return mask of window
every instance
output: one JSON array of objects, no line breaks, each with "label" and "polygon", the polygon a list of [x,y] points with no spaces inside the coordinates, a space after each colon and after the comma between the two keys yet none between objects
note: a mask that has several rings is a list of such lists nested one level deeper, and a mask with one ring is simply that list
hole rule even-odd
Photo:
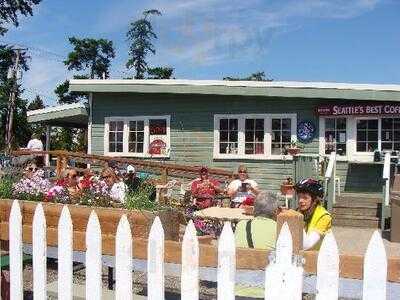
[{"label": "window", "polygon": [[143,153],[144,151],[144,121],[129,121],[129,139],[128,143],[129,143],[128,151],[134,153]]},{"label": "window", "polygon": [[342,156],[346,155],[346,144],[347,140],[346,123],[346,118],[325,118],[325,132],[324,136],[325,140],[325,154],[329,154],[335,151],[338,155],[342,155]]},{"label": "window", "polygon": [[105,118],[105,129],[104,150],[105,154],[113,156],[134,156],[141,157],[164,156],[168,156],[168,152],[170,145],[170,116],[161,116],[151,117],[146,116],[142,117],[113,117]]},{"label": "window", "polygon": [[123,152],[123,140],[124,122],[122,121],[113,121],[109,123],[109,146],[110,152]]},{"label": "window", "polygon": [[393,151],[395,150],[399,151],[400,149],[400,118],[382,118],[381,121],[381,150],[389,150]]},{"label": "window", "polygon": [[277,158],[284,153],[284,149],[296,138],[296,114],[275,115],[273,114],[245,114],[241,115],[214,115],[214,158],[252,158],[256,159]]},{"label": "window", "polygon": [[357,152],[373,152],[378,149],[378,119],[358,119],[356,127],[356,137],[357,147],[356,145]]},{"label": "window", "polygon": [[264,119],[245,119],[245,154],[264,154]]},{"label": "window", "polygon": [[271,153],[274,155],[278,155],[283,154],[285,153],[285,149],[289,147],[291,142],[291,119],[289,118],[272,118],[272,136]]},{"label": "window", "polygon": [[237,154],[238,148],[238,119],[231,119],[225,118],[220,120],[219,137],[220,142],[219,143],[219,153],[233,154]]}]

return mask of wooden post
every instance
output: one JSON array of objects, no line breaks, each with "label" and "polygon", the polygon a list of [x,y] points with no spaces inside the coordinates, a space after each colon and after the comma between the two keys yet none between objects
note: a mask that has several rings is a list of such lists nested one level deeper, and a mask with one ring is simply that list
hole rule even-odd
[{"label": "wooden post", "polygon": [[[46,151],[50,151],[50,147],[51,131],[51,127],[50,125],[46,125],[46,134],[45,149]],[[45,157],[45,166],[50,166],[50,154],[46,154]]]},{"label": "wooden post", "polygon": [[168,180],[168,168],[166,167],[162,169],[161,180],[162,184],[167,184]]},{"label": "wooden post", "polygon": [[300,213],[293,210],[285,210],[277,216],[277,235],[278,237],[282,227],[285,222],[288,224],[293,240],[293,254],[299,254],[300,250],[302,250],[303,246],[303,215]]}]

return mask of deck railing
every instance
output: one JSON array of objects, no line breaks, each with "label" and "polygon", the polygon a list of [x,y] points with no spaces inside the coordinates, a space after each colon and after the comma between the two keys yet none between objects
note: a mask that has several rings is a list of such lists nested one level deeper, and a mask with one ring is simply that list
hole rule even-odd
[{"label": "deck railing", "polygon": [[333,207],[336,202],[336,183],[335,179],[336,175],[336,152],[331,152],[329,158],[329,160],[327,168],[325,174],[325,197],[327,204],[327,209],[331,212]]},{"label": "deck railing", "polygon": [[[324,239],[320,252],[300,252],[301,257],[293,256],[292,236],[286,222],[283,226],[276,244],[276,251],[266,260],[267,252],[261,250],[235,248],[235,240],[230,224],[226,222],[217,246],[217,257],[214,259],[214,246],[210,246],[205,250],[205,245],[200,245],[192,222],[187,225],[182,244],[164,240],[164,232],[160,219],[155,219],[148,238],[145,244],[132,239],[131,228],[126,216],[122,216],[118,225],[115,242],[116,299],[132,299],[132,285],[133,255],[137,257],[138,253],[147,260],[148,300],[164,300],[164,278],[165,274],[164,263],[176,259],[180,267],[181,287],[181,299],[199,299],[199,266],[216,267],[218,284],[217,299],[233,300],[235,296],[236,272],[245,265],[250,273],[265,269],[265,299],[274,299],[289,300],[302,299],[304,272],[310,272],[310,265],[316,265],[316,299],[338,299],[339,278],[343,276],[363,279],[362,299],[387,299],[387,281],[400,281],[399,258],[388,260],[382,239],[377,230],[372,236],[364,257],[358,256],[340,255],[333,233],[329,233]],[[99,218],[93,210],[89,219],[86,231],[86,247],[85,251],[86,279],[86,299],[101,299],[102,291],[102,253],[104,254]],[[58,299],[72,299],[73,287],[72,259],[74,246],[72,221],[68,207],[64,206],[58,225]],[[22,255],[23,243],[26,239],[19,202],[15,200],[11,209],[8,229],[10,250],[10,271],[11,299],[23,299],[23,272]],[[34,299],[46,299],[47,290],[46,275],[46,259],[48,240],[46,240],[46,220],[42,205],[38,204],[34,213],[32,230],[33,258],[33,289]],[[50,235],[49,239],[55,238]]]}]

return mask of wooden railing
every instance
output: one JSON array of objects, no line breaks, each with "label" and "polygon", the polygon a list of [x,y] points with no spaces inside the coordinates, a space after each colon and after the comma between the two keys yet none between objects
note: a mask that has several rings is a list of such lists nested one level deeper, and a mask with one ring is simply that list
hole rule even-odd
[{"label": "wooden railing", "polygon": [[[118,165],[124,165],[129,164],[134,166],[136,170],[148,172],[161,175],[162,181],[166,183],[168,180],[168,176],[188,178],[195,178],[199,173],[201,166],[191,166],[169,163],[162,161],[155,161],[143,159],[125,158],[86,154],[77,152],[71,152],[59,150],[49,151],[38,151],[19,150],[11,152],[13,156],[36,155],[49,155],[57,158],[56,172],[59,177],[61,173],[66,167],[69,160],[89,164],[105,166],[111,163],[111,162]],[[216,168],[209,168],[209,174],[219,179],[226,181],[232,177],[233,172]]]},{"label": "wooden railing", "polygon": [[329,160],[325,175],[325,198],[327,202],[327,207],[329,211],[331,211],[333,207],[333,206],[336,202],[336,185],[335,181],[336,171],[336,152],[331,152],[329,158]]}]

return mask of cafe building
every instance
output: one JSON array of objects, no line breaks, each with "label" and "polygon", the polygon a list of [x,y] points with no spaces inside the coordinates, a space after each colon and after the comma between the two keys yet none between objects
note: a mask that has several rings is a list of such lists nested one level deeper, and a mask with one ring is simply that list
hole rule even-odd
[{"label": "cafe building", "polygon": [[[296,165],[297,157],[306,157],[310,162],[308,168],[314,166],[313,176],[321,176],[320,162],[334,150],[337,154],[336,176],[342,192],[381,192],[382,163],[378,159],[379,153],[400,151],[400,85],[376,84],[353,84],[310,82],[278,82],[183,80],[85,80],[75,79],[70,81],[70,91],[89,93],[88,134],[88,153],[119,157],[134,157],[194,165],[204,165],[235,170],[239,164],[246,164],[251,176],[265,189],[278,190],[283,180],[288,177],[300,178],[303,173],[303,165]],[[301,150],[295,158],[288,149],[295,143]]]}]

